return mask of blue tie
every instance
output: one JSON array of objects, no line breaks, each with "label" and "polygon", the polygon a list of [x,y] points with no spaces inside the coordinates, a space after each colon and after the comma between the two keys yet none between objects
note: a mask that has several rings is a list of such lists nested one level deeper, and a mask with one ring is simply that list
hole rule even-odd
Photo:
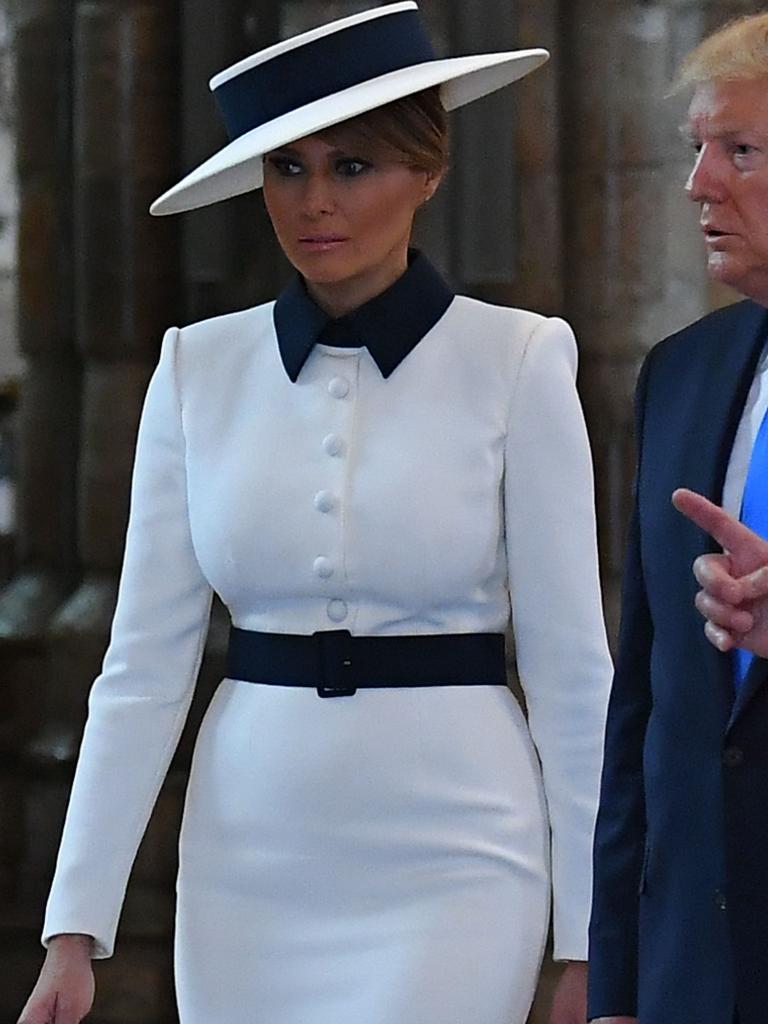
[{"label": "blue tie", "polygon": [[[740,518],[743,523],[763,538],[768,540],[768,409],[760,425],[752,452],[743,494]],[[734,681],[737,690],[743,682],[753,657],[751,652],[736,647],[733,652]]]}]

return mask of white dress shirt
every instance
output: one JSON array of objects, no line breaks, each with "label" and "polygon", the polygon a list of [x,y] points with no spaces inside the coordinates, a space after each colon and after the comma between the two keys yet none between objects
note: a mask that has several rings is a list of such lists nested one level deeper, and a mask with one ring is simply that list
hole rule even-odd
[{"label": "white dress shirt", "polygon": [[735,437],[728,464],[723,490],[722,506],[732,515],[738,518],[740,514],[743,493],[752,452],[759,428],[768,408],[768,345],[761,354]]}]

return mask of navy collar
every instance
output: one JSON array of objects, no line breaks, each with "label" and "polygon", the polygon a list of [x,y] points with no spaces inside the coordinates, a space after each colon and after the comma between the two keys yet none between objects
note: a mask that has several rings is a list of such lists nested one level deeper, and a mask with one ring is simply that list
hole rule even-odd
[{"label": "navy collar", "polygon": [[311,298],[301,277],[297,275],[278,297],[274,307],[274,321],[281,358],[289,378],[295,382],[314,345],[318,342],[331,345],[366,346],[384,378],[388,378],[397,367],[444,314],[454,297],[454,292],[423,255],[414,249],[409,255],[409,265],[405,273],[386,290],[342,318],[333,321]]}]

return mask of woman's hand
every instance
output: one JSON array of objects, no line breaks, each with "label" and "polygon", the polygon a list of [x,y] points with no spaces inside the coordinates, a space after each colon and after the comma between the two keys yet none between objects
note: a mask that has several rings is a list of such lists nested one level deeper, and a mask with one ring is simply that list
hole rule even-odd
[{"label": "woman's hand", "polygon": [[48,951],[36,985],[19,1019],[18,1024],[79,1024],[89,1012],[93,1004],[95,988],[91,962],[92,938],[86,935],[67,934],[56,936],[50,941]]},{"label": "woman's hand", "polygon": [[549,1018],[549,1024],[586,1024],[587,982],[587,962],[573,961],[567,963],[556,986]]}]

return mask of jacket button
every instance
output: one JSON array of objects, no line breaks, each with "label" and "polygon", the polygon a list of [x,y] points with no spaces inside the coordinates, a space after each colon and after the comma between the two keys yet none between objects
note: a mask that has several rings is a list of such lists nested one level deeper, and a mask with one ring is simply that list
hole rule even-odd
[{"label": "jacket button", "polygon": [[329,559],[324,556],[318,556],[313,563],[313,570],[315,574],[321,578],[325,579],[329,578],[333,575],[334,569]]},{"label": "jacket button", "polygon": [[348,395],[350,388],[349,382],[344,377],[335,377],[329,382],[328,389],[331,396],[338,399],[342,399]]},{"label": "jacket button", "polygon": [[742,749],[736,746],[730,746],[725,748],[722,754],[722,762],[725,767],[732,768],[738,767],[742,765],[744,761],[744,754]]},{"label": "jacket button", "polygon": [[322,490],[315,495],[314,502],[314,506],[316,510],[322,513],[327,513],[332,510],[334,503],[333,495],[330,491]]},{"label": "jacket button", "polygon": [[337,435],[333,434],[328,434],[323,440],[322,445],[325,452],[331,456],[340,456],[344,447],[344,441]]},{"label": "jacket button", "polygon": [[328,602],[327,609],[328,618],[332,621],[338,623],[346,619],[348,612],[348,607],[346,602],[341,599],[333,599]]},{"label": "jacket button", "polygon": [[724,893],[718,890],[714,893],[714,901],[715,905],[719,910],[724,911],[727,909],[727,899]]}]

